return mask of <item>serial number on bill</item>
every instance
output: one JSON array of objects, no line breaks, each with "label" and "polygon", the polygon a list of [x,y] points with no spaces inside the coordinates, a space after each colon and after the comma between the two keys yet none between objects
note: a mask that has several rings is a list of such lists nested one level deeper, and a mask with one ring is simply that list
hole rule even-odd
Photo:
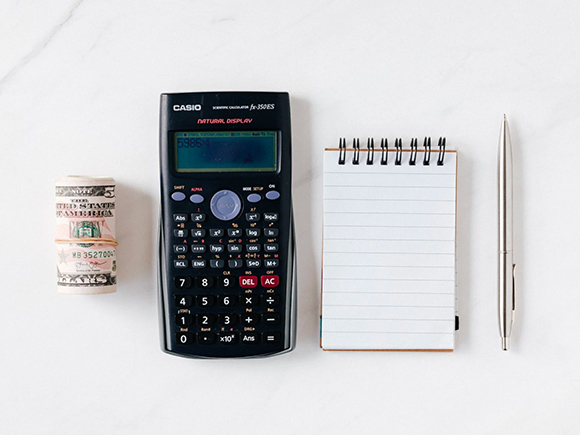
[{"label": "serial number on bill", "polygon": [[74,259],[93,259],[110,258],[115,256],[115,251],[76,251],[71,254]]}]

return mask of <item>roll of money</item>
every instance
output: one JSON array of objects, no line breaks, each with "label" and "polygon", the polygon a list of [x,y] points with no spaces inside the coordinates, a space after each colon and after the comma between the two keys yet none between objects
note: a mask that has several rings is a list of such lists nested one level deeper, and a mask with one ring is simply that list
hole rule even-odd
[{"label": "roll of money", "polygon": [[97,294],[112,293],[116,291],[116,250],[117,242],[115,238],[115,180],[109,177],[67,176],[56,181],[56,232],[57,292],[71,294]]}]

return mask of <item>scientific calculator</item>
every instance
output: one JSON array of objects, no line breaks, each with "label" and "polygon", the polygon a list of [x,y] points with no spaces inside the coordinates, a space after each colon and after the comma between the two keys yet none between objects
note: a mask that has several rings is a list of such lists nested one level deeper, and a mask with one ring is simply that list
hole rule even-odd
[{"label": "scientific calculator", "polygon": [[272,356],[293,350],[295,340],[296,304],[295,248],[291,185],[291,140],[289,95],[285,93],[255,92],[208,92],[196,93],[162,94],[160,113],[160,166],[161,200],[159,271],[159,299],[162,349],[167,353],[187,357],[212,358]]}]

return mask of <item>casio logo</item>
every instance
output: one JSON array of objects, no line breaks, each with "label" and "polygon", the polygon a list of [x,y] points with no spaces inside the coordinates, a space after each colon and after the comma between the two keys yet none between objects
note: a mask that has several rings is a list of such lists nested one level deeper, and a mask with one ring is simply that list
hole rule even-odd
[{"label": "casio logo", "polygon": [[203,110],[201,104],[195,104],[191,105],[174,105],[173,108],[174,111],[199,111]]}]

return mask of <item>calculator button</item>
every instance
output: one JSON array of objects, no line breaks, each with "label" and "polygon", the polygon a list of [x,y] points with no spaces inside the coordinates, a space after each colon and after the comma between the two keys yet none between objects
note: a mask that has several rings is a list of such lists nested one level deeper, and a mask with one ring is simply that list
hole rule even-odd
[{"label": "calculator button", "polygon": [[252,203],[256,203],[260,201],[262,199],[261,195],[260,195],[256,193],[253,193],[247,196],[247,198],[248,202]]},{"label": "calculator button", "polygon": [[236,314],[220,314],[219,317],[219,323],[223,326],[227,327],[233,325],[238,322],[237,321],[238,319]]},{"label": "calculator button", "polygon": [[188,266],[188,260],[174,260],[174,267],[177,268],[187,268]]},{"label": "calculator button", "polygon": [[196,278],[196,286],[199,288],[210,288],[214,286],[215,282],[215,278],[210,276],[199,276],[197,277]]},{"label": "calculator button", "polygon": [[278,244],[264,244],[264,251],[269,253],[273,253],[278,252]]},{"label": "calculator button", "polygon": [[215,324],[216,319],[216,315],[210,313],[207,313],[203,314],[198,314],[197,317],[197,324],[202,327],[206,326],[210,326],[214,324]]},{"label": "calculator button", "polygon": [[247,307],[251,307],[256,306],[259,304],[259,296],[254,294],[245,294],[241,296],[241,303]]},{"label": "calculator button", "polygon": [[262,322],[266,324],[273,325],[277,325],[279,324],[281,319],[281,315],[278,313],[264,313],[266,314],[262,314]]},{"label": "calculator button", "polygon": [[174,192],[171,194],[171,198],[175,201],[183,201],[186,197],[186,195],[182,192]]},{"label": "calculator button", "polygon": [[206,231],[205,229],[195,229],[191,230],[191,236],[195,238],[200,238],[205,237]]},{"label": "calculator button", "polygon": [[174,285],[178,288],[182,289],[186,289],[191,288],[192,284],[192,278],[188,276],[178,276],[174,277]]},{"label": "calculator button", "polygon": [[194,253],[204,253],[206,250],[206,246],[201,244],[193,244],[195,245],[191,245],[191,252]]},{"label": "calculator button", "polygon": [[281,337],[281,336],[280,332],[273,331],[275,332],[265,332],[262,334],[262,338],[265,343],[276,343],[280,341]]},{"label": "calculator button", "polygon": [[224,229],[210,229],[209,231],[210,237],[223,237],[224,233]]},{"label": "calculator button", "polygon": [[225,261],[220,259],[211,259],[210,262],[210,267],[213,268],[223,268],[225,264]]},{"label": "calculator button", "polygon": [[177,314],[175,317],[175,321],[176,325],[182,327],[186,327],[192,324],[193,322],[193,316],[189,314]]},{"label": "calculator button", "polygon": [[238,228],[232,228],[228,229],[228,236],[231,237],[240,237],[242,234],[242,230]]},{"label": "calculator button", "polygon": [[200,295],[198,296],[197,297],[197,306],[202,307],[210,307],[214,305],[215,303],[215,296],[211,295]]},{"label": "calculator button", "polygon": [[262,302],[264,306],[269,307],[277,306],[279,304],[280,300],[280,299],[279,295],[272,294],[262,295]]},{"label": "calculator button", "polygon": [[244,313],[241,317],[241,321],[243,325],[248,326],[253,326],[259,323],[259,314],[253,313]]},{"label": "calculator button", "polygon": [[275,200],[279,198],[280,197],[280,193],[277,191],[274,190],[267,192],[266,195],[265,195],[267,199],[271,200]]},{"label": "calculator button", "polygon": [[237,279],[236,277],[230,276],[222,276],[218,278],[218,286],[221,288],[230,288],[235,287]]},{"label": "calculator button", "polygon": [[224,245],[218,244],[213,244],[209,246],[210,250],[210,253],[216,254],[221,253],[224,251]]},{"label": "calculator button", "polygon": [[277,237],[279,232],[280,231],[276,228],[264,228],[264,236],[269,237]]},{"label": "calculator button", "polygon": [[173,217],[174,222],[182,223],[183,222],[187,222],[188,220],[188,214],[186,213],[175,213],[174,212]]},{"label": "calculator button", "polygon": [[260,214],[258,213],[246,213],[245,217],[248,222],[256,222],[260,220]]},{"label": "calculator button", "polygon": [[231,268],[241,268],[243,263],[243,260],[228,260],[228,267]]},{"label": "calculator button", "polygon": [[228,245],[228,252],[233,253],[238,253],[242,252],[242,245],[238,244],[232,244]]},{"label": "calculator button", "polygon": [[178,344],[186,345],[190,345],[194,343],[195,339],[195,334],[190,332],[179,332],[175,334],[175,339]]},{"label": "calculator button", "polygon": [[192,260],[192,267],[195,268],[205,268],[206,266],[206,260],[202,259],[203,260]]},{"label": "calculator button", "polygon": [[212,198],[210,204],[210,208],[214,216],[220,220],[227,221],[234,219],[238,215],[241,210],[242,203],[238,195],[230,190],[220,190]]},{"label": "calculator button", "polygon": [[259,237],[261,232],[261,230],[257,228],[250,228],[246,229],[246,236],[249,237]]},{"label": "calculator button", "polygon": [[202,195],[198,194],[192,194],[189,199],[193,203],[198,204],[203,202],[204,201],[204,197]]},{"label": "calculator button", "polygon": [[206,218],[206,217],[205,213],[191,213],[191,220],[194,222],[204,222]]},{"label": "calculator button", "polygon": [[253,288],[257,286],[258,282],[258,277],[256,276],[240,276],[239,281],[240,287],[245,288]]},{"label": "calculator button", "polygon": [[210,345],[215,343],[216,339],[216,337],[214,333],[210,332],[201,332],[197,334],[197,340],[198,344],[206,345]]},{"label": "calculator button", "polygon": [[225,307],[235,306],[237,301],[237,296],[233,295],[220,295],[219,298],[218,302],[220,306]]},{"label": "calculator button", "polygon": [[264,213],[264,220],[268,222],[274,222],[278,220],[278,213]]},{"label": "calculator button", "polygon": [[180,238],[185,238],[188,236],[189,232],[189,230],[185,229],[175,229],[173,232],[174,236]]},{"label": "calculator button", "polygon": [[173,245],[173,249],[175,253],[181,254],[183,253],[187,253],[188,249],[188,245]]},{"label": "calculator button", "polygon": [[259,334],[254,332],[246,332],[241,334],[241,342],[245,344],[255,344],[259,343],[260,339]]},{"label": "calculator button", "polygon": [[191,306],[193,302],[193,297],[189,295],[175,295],[174,298],[174,303],[176,307],[181,308],[187,308]]},{"label": "calculator button", "polygon": [[265,267],[270,268],[278,267],[279,265],[279,260],[277,259],[265,259],[264,262]]},{"label": "calculator button", "polygon": [[261,246],[258,244],[247,244],[246,247],[246,251],[249,252],[253,253],[260,252]]},{"label": "calculator button", "polygon": [[271,288],[277,287],[279,284],[279,276],[275,275],[264,275],[262,276],[261,277],[261,285],[262,287]]},{"label": "calculator button", "polygon": [[247,260],[246,262],[246,266],[249,268],[259,268],[261,265],[261,260]]},{"label": "calculator button", "polygon": [[218,336],[218,342],[221,344],[234,344],[236,343],[238,338],[238,334],[234,333],[219,333]]}]

